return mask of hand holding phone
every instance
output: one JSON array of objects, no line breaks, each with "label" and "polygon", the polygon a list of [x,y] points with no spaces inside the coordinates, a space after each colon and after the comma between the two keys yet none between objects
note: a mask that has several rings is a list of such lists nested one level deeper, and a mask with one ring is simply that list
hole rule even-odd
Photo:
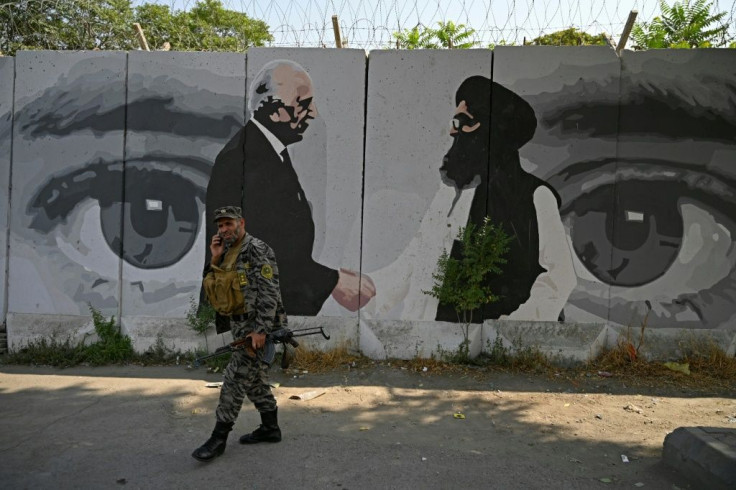
[{"label": "hand holding phone", "polygon": [[219,232],[213,236],[210,244],[210,248],[211,254],[213,259],[218,258],[224,251],[225,240]]}]

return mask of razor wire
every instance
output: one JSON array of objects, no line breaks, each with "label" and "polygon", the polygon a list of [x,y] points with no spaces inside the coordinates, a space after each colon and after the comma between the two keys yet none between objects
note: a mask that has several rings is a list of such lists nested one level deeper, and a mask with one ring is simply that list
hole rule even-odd
[{"label": "razor wire", "polygon": [[[660,13],[660,0],[620,1],[616,0],[357,0],[221,0],[227,9],[245,12],[249,17],[266,21],[275,40],[270,45],[281,47],[335,47],[332,16],[337,15],[343,46],[367,49],[382,49],[396,47],[393,33],[415,28],[436,28],[439,22],[452,21],[474,31],[472,39],[479,48],[499,44],[521,44],[540,36],[572,27],[594,35],[604,33],[614,42],[618,42],[631,10],[638,11],[637,22],[648,22]],[[731,27],[730,32],[735,34],[736,0],[713,0],[713,12],[727,12],[726,21]],[[195,0],[147,0],[148,3],[158,3],[176,9],[186,9],[195,4]]]},{"label": "razor wire", "polygon": [[[336,43],[333,27],[333,16],[337,16],[343,47],[371,49],[387,49],[396,47],[395,33],[413,29],[437,28],[440,22],[451,22],[473,32],[470,40],[479,48],[502,44],[521,45],[543,35],[573,27],[592,35],[605,34],[612,43],[617,43],[631,11],[638,11],[637,22],[648,22],[660,14],[660,0],[220,0],[226,9],[245,13],[251,18],[265,21],[274,40],[268,45],[276,47],[335,47]],[[736,39],[736,0],[712,0],[712,13],[726,12],[725,20],[730,26],[729,35]],[[173,11],[187,11],[196,4],[198,0],[132,0],[134,7],[146,3],[167,6]],[[18,2],[0,0],[0,9],[9,8]],[[51,4],[56,0],[35,0]],[[670,6],[673,0],[665,0]]]}]

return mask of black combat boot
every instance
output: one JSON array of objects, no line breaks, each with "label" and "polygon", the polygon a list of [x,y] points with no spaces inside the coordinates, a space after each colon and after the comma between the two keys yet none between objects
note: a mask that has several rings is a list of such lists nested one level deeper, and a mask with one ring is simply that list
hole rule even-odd
[{"label": "black combat boot", "polygon": [[228,423],[218,421],[213,431],[211,436],[202,446],[198,448],[192,453],[192,457],[203,462],[208,462],[223,454],[226,446],[226,442],[229,432],[232,430],[233,424],[232,422]]},{"label": "black combat boot", "polygon": [[256,430],[249,434],[244,435],[240,437],[239,442],[242,444],[253,444],[263,442],[269,442],[273,443],[281,441],[281,432],[278,425],[277,414],[277,409],[273,410],[274,411],[260,413],[262,423]]}]

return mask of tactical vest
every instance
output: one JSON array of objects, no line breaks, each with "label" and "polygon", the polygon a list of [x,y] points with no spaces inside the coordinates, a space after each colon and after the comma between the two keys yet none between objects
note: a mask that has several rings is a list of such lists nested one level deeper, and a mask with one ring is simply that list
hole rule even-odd
[{"label": "tactical vest", "polygon": [[238,268],[238,259],[241,249],[241,243],[237,243],[228,250],[219,266],[211,265],[211,269],[203,280],[203,286],[209,302],[218,314],[226,316],[244,314],[246,310],[243,289],[248,283],[245,270]]}]

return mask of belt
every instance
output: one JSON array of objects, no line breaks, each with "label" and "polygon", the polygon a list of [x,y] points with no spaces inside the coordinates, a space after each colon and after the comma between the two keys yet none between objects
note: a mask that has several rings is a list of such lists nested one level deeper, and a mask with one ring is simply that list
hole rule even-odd
[{"label": "belt", "polygon": [[231,315],[230,318],[233,321],[239,322],[243,322],[247,320],[247,315],[243,314],[237,314],[235,315]]}]

